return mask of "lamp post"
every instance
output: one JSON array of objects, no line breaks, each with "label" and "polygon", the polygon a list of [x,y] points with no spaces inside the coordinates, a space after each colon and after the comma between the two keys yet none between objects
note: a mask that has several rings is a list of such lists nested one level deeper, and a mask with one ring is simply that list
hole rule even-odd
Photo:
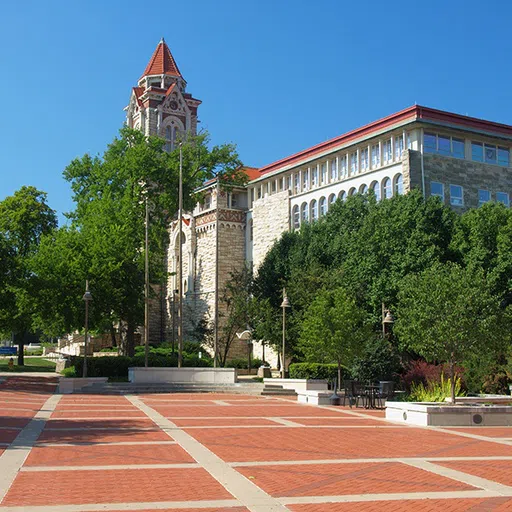
[{"label": "lamp post", "polygon": [[84,337],[84,351],[83,372],[83,378],[87,378],[87,359],[88,337],[88,307],[89,303],[92,299],[92,295],[89,290],[88,280],[86,280],[86,288],[85,292],[83,296],[83,300],[85,301],[85,321],[84,332],[85,330]]},{"label": "lamp post", "polygon": [[180,141],[179,148],[179,191],[178,234],[178,257],[179,261],[178,272],[178,350],[178,367],[181,368],[183,360],[183,301],[183,282],[182,241],[182,227],[183,205],[183,161],[182,144]]},{"label": "lamp post", "polygon": [[387,336],[386,335],[386,324],[390,324],[389,325],[393,324],[395,320],[389,309],[388,310],[385,306],[383,302],[382,305],[382,329],[383,337]]},{"label": "lamp post", "polygon": [[283,300],[281,306],[283,313],[283,319],[282,342],[282,366],[281,370],[282,374],[282,379],[286,378],[285,377],[285,348],[286,342],[285,344],[286,326],[286,308],[290,308],[291,306],[287,296],[286,295],[286,291],[283,287]]},{"label": "lamp post", "polygon": [[148,368],[149,340],[149,210],[148,197],[146,193],[145,198],[145,275],[144,298],[145,302],[144,321],[145,352],[145,367]]}]

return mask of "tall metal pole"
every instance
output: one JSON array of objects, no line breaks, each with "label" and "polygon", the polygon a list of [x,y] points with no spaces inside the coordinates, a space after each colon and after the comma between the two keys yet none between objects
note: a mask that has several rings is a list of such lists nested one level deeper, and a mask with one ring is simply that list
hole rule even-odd
[{"label": "tall metal pole", "polygon": [[[283,304],[282,310],[283,308],[283,321],[282,342],[282,369],[281,367],[282,375],[282,379],[285,379],[285,335],[286,313],[286,308]],[[283,288],[283,298],[285,295],[284,289]]]},{"label": "tall metal pole", "polygon": [[382,328],[383,338],[385,338],[386,334],[385,324],[384,319],[385,321],[385,306],[383,302],[382,304],[382,317],[381,315]]},{"label": "tall metal pole", "polygon": [[215,234],[216,238],[215,247],[215,296],[214,319],[214,328],[215,326],[214,335],[214,367],[217,367],[218,363],[218,339],[219,331],[218,327],[219,317],[219,202],[220,194],[219,181],[217,177],[216,198],[216,211]]},{"label": "tall metal pole", "polygon": [[145,307],[144,329],[145,343],[145,367],[148,367],[149,341],[149,211],[148,198],[146,193],[145,202],[145,285],[144,289]]},{"label": "tall metal pole", "polygon": [[87,378],[87,360],[88,338],[88,306],[89,302],[92,298],[89,290],[88,280],[86,280],[86,290],[83,299],[85,302],[85,309],[84,342],[84,350],[83,373],[83,378]]},{"label": "tall metal pole", "polygon": [[179,210],[178,214],[179,220],[178,225],[179,229],[178,236],[178,246],[179,244],[178,255],[179,262],[178,269],[178,298],[179,302],[178,307],[178,367],[182,368],[183,357],[182,353],[183,349],[183,280],[182,274],[183,274],[182,247],[182,226],[183,204],[183,168],[182,142],[179,145],[179,194]]}]

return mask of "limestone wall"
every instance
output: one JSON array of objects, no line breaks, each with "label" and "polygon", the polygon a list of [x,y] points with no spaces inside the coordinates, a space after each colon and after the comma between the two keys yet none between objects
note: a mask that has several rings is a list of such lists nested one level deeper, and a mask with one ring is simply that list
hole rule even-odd
[{"label": "limestone wall", "polygon": [[282,233],[290,229],[290,208],[289,191],[287,190],[271,195],[267,195],[260,199],[254,201],[252,214],[253,222],[253,246],[252,250],[253,258],[253,267],[256,272],[263,261],[266,254],[271,247],[275,240],[279,238]]}]

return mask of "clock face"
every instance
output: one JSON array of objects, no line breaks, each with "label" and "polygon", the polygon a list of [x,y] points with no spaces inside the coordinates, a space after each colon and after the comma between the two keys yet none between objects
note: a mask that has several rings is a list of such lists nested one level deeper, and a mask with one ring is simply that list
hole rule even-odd
[{"label": "clock face", "polygon": [[175,101],[171,101],[169,104],[169,105],[172,110],[176,110],[178,107],[178,103]]}]

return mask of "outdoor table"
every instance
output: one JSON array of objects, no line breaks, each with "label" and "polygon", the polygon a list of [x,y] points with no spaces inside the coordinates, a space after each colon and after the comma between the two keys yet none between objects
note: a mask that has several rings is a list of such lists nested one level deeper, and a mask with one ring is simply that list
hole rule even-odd
[{"label": "outdoor table", "polygon": [[376,396],[380,389],[380,385],[367,385],[364,387],[367,397],[366,408],[376,409]]}]

